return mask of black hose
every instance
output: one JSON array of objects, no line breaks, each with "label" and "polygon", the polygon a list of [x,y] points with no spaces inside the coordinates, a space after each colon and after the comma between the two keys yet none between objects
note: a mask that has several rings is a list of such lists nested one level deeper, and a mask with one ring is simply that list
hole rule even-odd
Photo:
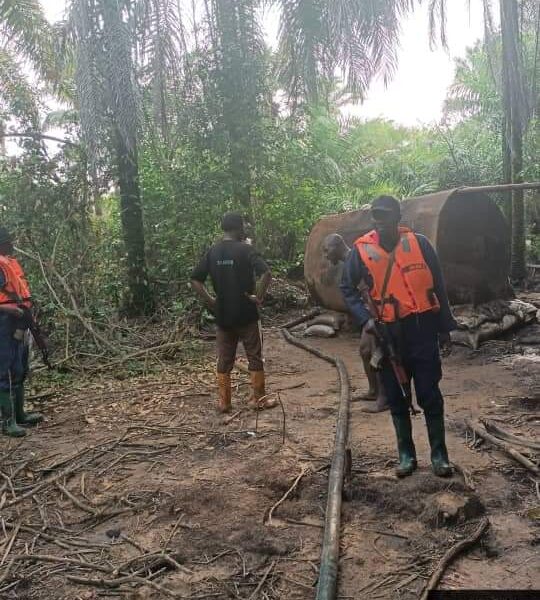
[{"label": "black hose", "polygon": [[341,359],[330,356],[294,338],[285,328],[281,330],[286,341],[334,365],[338,371],[340,384],[340,399],[333,456],[329,474],[328,493],[323,541],[316,600],[334,600],[336,596],[339,558],[339,550],[341,515],[342,495],[348,436],[350,401],[350,387],[348,374],[345,365]]}]

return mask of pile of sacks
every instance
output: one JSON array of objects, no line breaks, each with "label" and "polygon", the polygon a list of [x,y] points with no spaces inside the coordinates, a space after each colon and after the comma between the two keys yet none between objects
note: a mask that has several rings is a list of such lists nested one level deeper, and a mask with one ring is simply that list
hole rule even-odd
[{"label": "pile of sacks", "polygon": [[343,326],[347,319],[347,315],[337,312],[326,312],[315,317],[306,323],[300,325],[292,329],[292,332],[301,335],[308,337],[314,337],[327,338],[334,337]]},{"label": "pile of sacks", "polygon": [[537,320],[540,322],[540,310],[533,304],[517,299],[510,300],[497,300],[476,306],[470,305],[462,305],[453,307],[453,312],[458,324],[459,328],[451,334],[453,343],[465,345],[477,350],[482,342],[499,336],[513,329],[524,326]]}]

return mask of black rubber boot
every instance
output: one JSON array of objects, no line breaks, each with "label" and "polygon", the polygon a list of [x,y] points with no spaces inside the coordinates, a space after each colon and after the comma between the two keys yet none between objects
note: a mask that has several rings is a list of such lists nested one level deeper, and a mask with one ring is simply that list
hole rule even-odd
[{"label": "black rubber boot", "polygon": [[435,475],[441,477],[450,477],[452,474],[452,469],[449,463],[447,450],[445,442],[445,436],[444,415],[442,413],[433,415],[425,415],[427,429],[431,450],[431,458],[432,468]]},{"label": "black rubber boot", "polygon": [[24,410],[24,389],[23,384],[13,387],[15,414],[16,422],[21,425],[32,426],[42,422],[44,418],[42,414],[38,413],[26,413]]},{"label": "black rubber boot", "polygon": [[399,457],[399,464],[395,471],[398,478],[402,478],[411,475],[417,467],[416,451],[412,437],[412,427],[410,415],[408,413],[404,415],[396,415],[392,414],[392,419],[396,433],[397,442]]},{"label": "black rubber boot", "polygon": [[26,431],[17,425],[15,417],[15,413],[14,409],[15,399],[9,391],[0,391],[0,407],[2,418],[2,434],[12,437],[22,437],[26,435]]}]

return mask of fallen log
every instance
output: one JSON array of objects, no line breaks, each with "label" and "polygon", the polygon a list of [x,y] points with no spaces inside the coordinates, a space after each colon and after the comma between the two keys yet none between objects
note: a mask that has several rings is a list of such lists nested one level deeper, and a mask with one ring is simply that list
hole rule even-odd
[{"label": "fallen log", "polygon": [[442,557],[436,569],[425,587],[419,600],[427,600],[430,591],[436,587],[442,578],[446,570],[451,563],[460,553],[476,544],[487,529],[489,525],[489,521],[487,517],[483,518],[478,527],[470,536],[451,547]]},{"label": "fallen log", "polygon": [[506,443],[490,434],[479,426],[478,424],[472,422],[466,418],[465,423],[470,430],[474,431],[479,436],[493,445],[501,449],[512,458],[537,476],[540,475],[540,470],[538,466]]}]

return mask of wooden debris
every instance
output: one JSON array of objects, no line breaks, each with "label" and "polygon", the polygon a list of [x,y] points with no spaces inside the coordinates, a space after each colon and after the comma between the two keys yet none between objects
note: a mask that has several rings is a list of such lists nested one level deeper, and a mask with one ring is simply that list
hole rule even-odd
[{"label": "wooden debris", "polygon": [[295,479],[293,483],[281,498],[270,508],[264,521],[265,525],[272,525],[272,517],[274,512],[287,498],[296,488],[301,480],[310,470],[310,466],[303,466],[299,475]]},{"label": "wooden debris", "polygon": [[8,543],[5,551],[1,561],[0,562],[0,566],[2,566],[5,562],[17,537],[18,534],[21,527],[21,523],[18,523],[15,527],[15,528],[11,537]]},{"label": "wooden debris", "polygon": [[266,570],[262,578],[256,588],[251,595],[250,595],[248,600],[254,600],[257,596],[269,575],[273,569],[277,561],[273,561]]},{"label": "wooden debris", "polygon": [[102,371],[118,365],[133,359],[142,357],[152,353],[160,353],[166,350],[174,349],[185,345],[185,340],[179,340],[181,341],[170,342],[149,347],[129,354],[105,364],[99,365],[89,370],[89,372],[94,373]]},{"label": "wooden debris", "polygon": [[484,419],[479,419],[489,433],[503,440],[536,450],[540,450],[540,443],[526,438],[522,438],[514,435],[499,427],[491,421]]},{"label": "wooden debris", "polygon": [[501,449],[512,458],[518,462],[527,469],[536,475],[540,475],[540,470],[538,466],[506,443],[490,434],[476,423],[474,423],[467,418],[465,422],[467,426],[479,436],[493,445]]},{"label": "wooden debris", "polygon": [[489,521],[487,517],[482,519],[476,530],[468,537],[451,547],[442,557],[436,569],[429,580],[419,600],[427,600],[430,590],[434,590],[442,578],[445,571],[456,557],[465,550],[477,543],[489,526]]}]

